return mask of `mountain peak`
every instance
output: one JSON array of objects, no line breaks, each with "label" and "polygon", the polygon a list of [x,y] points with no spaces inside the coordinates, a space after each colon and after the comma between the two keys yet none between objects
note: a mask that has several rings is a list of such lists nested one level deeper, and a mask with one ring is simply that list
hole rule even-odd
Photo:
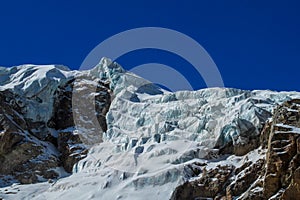
[{"label": "mountain peak", "polygon": [[[154,84],[124,69],[118,64],[107,58],[102,58],[99,64],[92,69],[85,71],[70,71],[66,68],[54,65],[26,65],[9,68],[0,68],[0,143],[0,186],[10,184],[12,178],[21,183],[29,183],[44,182],[34,186],[17,186],[21,190],[9,197],[11,188],[5,188],[8,192],[4,199],[21,199],[25,196],[34,199],[44,199],[79,198],[87,198],[100,196],[104,199],[132,199],[132,196],[139,198],[146,196],[157,199],[170,199],[172,191],[175,191],[172,199],[191,199],[182,198],[181,194],[190,194],[190,187],[195,193],[194,186],[207,193],[193,194],[195,197],[201,195],[214,197],[219,189],[210,184],[227,187],[230,180],[244,176],[250,167],[253,171],[249,176],[256,179],[255,170],[262,167],[265,160],[264,150],[258,149],[260,135],[276,106],[291,99],[300,98],[300,92],[248,91],[226,88],[209,88],[197,91],[166,92]],[[299,116],[292,114],[299,111],[299,103],[293,102],[286,110],[288,116],[283,117],[298,124]],[[55,184],[44,183],[46,179],[55,179],[61,177],[60,171],[74,172],[67,178],[58,180]],[[240,190],[238,183],[237,188],[231,188],[232,195],[238,196],[242,193],[234,193]],[[298,126],[286,132],[295,131],[299,132]],[[183,180],[191,183],[180,186]],[[116,198],[115,194],[125,195]],[[286,131],[286,125],[280,128]],[[246,184],[244,191],[250,186]],[[248,163],[249,157],[252,163]],[[235,174],[233,170],[241,175]]]}]

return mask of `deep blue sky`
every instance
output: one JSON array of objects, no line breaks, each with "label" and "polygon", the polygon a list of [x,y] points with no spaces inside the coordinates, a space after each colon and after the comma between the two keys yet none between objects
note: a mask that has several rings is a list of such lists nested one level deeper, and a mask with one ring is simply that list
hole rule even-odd
[{"label": "deep blue sky", "polygon": [[[246,89],[300,90],[300,5],[299,1],[267,1],[257,0],[217,1],[203,1],[199,0],[189,1],[152,1],[115,1],[111,0],[103,1],[84,0],[80,1],[60,1],[54,0],[34,1],[30,0],[24,1],[12,1],[0,1],[0,66],[12,66],[26,63],[43,64],[53,63],[66,65],[73,69],[78,69],[82,61],[91,50],[102,41],[115,34],[125,30],[140,27],[150,26],[170,28],[186,34],[198,41],[209,53],[221,71],[225,86]],[[127,69],[136,65],[151,62],[158,62],[179,68],[189,64],[174,55],[165,52],[152,50],[140,50],[121,57],[118,61]],[[190,67],[185,66],[182,73],[190,77],[192,83],[195,88],[204,87],[203,82],[193,72]]]}]

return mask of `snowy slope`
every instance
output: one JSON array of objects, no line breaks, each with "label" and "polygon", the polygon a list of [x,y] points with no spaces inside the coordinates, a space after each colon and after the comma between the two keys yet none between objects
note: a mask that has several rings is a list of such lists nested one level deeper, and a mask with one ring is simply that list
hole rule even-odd
[{"label": "snowy slope", "polygon": [[52,113],[53,101],[53,95],[57,87],[62,84],[68,80],[77,73],[73,71],[70,71],[67,67],[58,65],[24,65],[8,68],[0,68],[0,91],[8,90],[12,90],[21,97],[30,100],[32,100],[27,106],[26,118],[29,118],[35,121],[47,121]]},{"label": "snowy slope", "polygon": [[[102,59],[99,65],[89,71],[81,72],[71,72],[64,69],[51,66],[35,66],[19,67],[17,71],[1,69],[0,89],[9,88],[16,90],[21,94],[29,97],[38,93],[47,85],[47,81],[55,81],[59,82],[81,73],[88,76],[92,76],[109,83],[114,95],[106,120],[108,129],[103,135],[99,134],[103,142],[95,145],[90,148],[88,156],[75,165],[71,176],[61,179],[54,183],[40,183],[33,185],[14,185],[0,190],[0,195],[7,199],[49,199],[169,199],[177,186],[190,178],[185,166],[195,161],[207,163],[210,168],[220,163],[229,163],[239,166],[243,161],[242,157],[234,156],[221,158],[215,162],[215,148],[220,148],[231,142],[235,145],[247,143],[250,136],[257,136],[266,121],[271,115],[275,106],[293,98],[300,98],[300,92],[248,91],[226,88],[210,88],[197,91],[181,91],[174,93],[170,93],[131,73],[127,72],[117,64],[112,62],[108,59]],[[61,73],[61,79],[53,78],[50,73]],[[257,160],[261,156],[256,151],[250,155]],[[21,78],[25,73],[28,78]],[[47,117],[46,113],[43,117]]]}]

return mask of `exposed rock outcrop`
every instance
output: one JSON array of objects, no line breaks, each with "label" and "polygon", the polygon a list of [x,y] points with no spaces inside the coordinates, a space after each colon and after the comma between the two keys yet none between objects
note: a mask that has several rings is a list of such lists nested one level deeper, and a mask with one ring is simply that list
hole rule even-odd
[{"label": "exposed rock outcrop", "polygon": [[[257,143],[250,142],[252,147],[250,148],[244,146],[230,146],[230,144],[220,150],[220,154],[228,153],[232,153],[244,159],[247,158],[238,167],[230,166],[232,167],[218,165],[210,170],[206,170],[203,166],[199,177],[185,183],[176,188],[172,196],[172,200],[178,199],[204,199],[208,198],[219,199],[239,199],[248,200],[253,199],[257,200],[270,199],[297,199],[300,195],[300,116],[300,99],[295,99],[286,102],[275,109],[272,119],[267,122],[261,132],[260,138],[253,138]],[[260,158],[253,161],[250,156],[251,152],[258,147]]]},{"label": "exposed rock outcrop", "polygon": [[270,134],[268,144],[268,151],[266,159],[266,172],[264,176],[263,195],[264,197],[269,198],[276,195],[280,199],[292,199],[300,196],[299,187],[297,187],[300,167],[300,142],[299,144],[300,136],[300,100],[291,100],[278,107],[275,111],[272,123],[271,133]]},{"label": "exposed rock outcrop", "polygon": [[219,164],[216,168],[208,170],[204,167],[200,178],[194,181],[190,182],[186,182],[175,190],[171,199],[175,199],[186,200],[194,199],[197,197],[207,198],[211,198],[215,197],[218,198],[224,195],[224,188],[228,184],[228,180],[235,167],[228,165],[220,166]]},{"label": "exposed rock outcrop", "polygon": [[[8,89],[0,92],[0,176],[4,185],[9,184],[16,181],[22,183],[35,183],[35,182],[58,178],[63,175],[63,170],[70,173],[75,163],[86,156],[87,152],[87,147],[82,138],[76,131],[76,125],[74,124],[72,104],[72,95],[74,91],[74,84],[81,84],[76,89],[82,87],[85,94],[86,103],[95,103],[94,114],[104,131],[106,129],[105,116],[110,105],[111,99],[111,93],[108,87],[102,82],[90,76],[84,78],[76,77],[67,78],[59,84],[56,83],[49,87],[51,92],[48,101],[42,100],[37,93],[34,98],[29,98],[25,96],[21,96],[13,90]],[[27,118],[30,107],[28,105],[32,104],[36,106],[40,104],[48,104],[49,108],[52,112],[51,117],[47,120],[36,118]],[[96,87],[93,91],[87,89]],[[87,96],[91,94],[92,92],[93,96]],[[52,75],[57,77],[57,74]]]},{"label": "exposed rock outcrop", "polygon": [[38,181],[38,175],[46,179],[52,178],[56,178],[60,175],[54,169],[59,166],[59,161],[56,152],[50,151],[48,150],[54,145],[47,141],[42,141],[35,137],[34,134],[31,134],[27,124],[31,122],[26,121],[22,115],[21,109],[10,100],[9,102],[7,96],[13,96],[12,92],[6,91],[0,93],[0,103],[1,101],[0,110],[0,175],[3,176],[2,180],[6,179],[5,175],[10,175],[12,176],[22,183],[33,183]]},{"label": "exposed rock outcrop", "polygon": [[[299,181],[300,171],[299,167],[300,99],[300,92],[249,91],[227,88],[210,88],[197,91],[182,91],[170,93],[135,75],[125,71],[122,67],[108,59],[102,59],[99,65],[88,71],[70,71],[64,67],[51,65],[43,66],[29,65],[0,69],[0,196],[6,199],[21,199],[25,196],[31,199],[72,199],[79,196],[83,199],[101,198],[106,199],[130,199],[134,198],[157,199],[291,199],[299,196]],[[48,183],[29,185],[10,185],[14,182],[31,183],[48,180]],[[59,181],[51,180],[63,176],[66,172],[75,172],[70,176]]]}]

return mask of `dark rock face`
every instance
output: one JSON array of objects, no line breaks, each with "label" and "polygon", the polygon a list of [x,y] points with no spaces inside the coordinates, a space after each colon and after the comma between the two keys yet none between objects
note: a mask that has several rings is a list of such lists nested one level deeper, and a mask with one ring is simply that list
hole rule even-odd
[{"label": "dark rock face", "polygon": [[[46,141],[40,141],[33,135],[26,131],[29,130],[26,120],[23,118],[19,108],[14,105],[12,101],[6,102],[7,98],[4,97],[7,95],[12,96],[14,95],[8,91],[0,93],[1,104],[0,109],[0,162],[0,172],[1,176],[7,175],[11,175],[22,183],[33,183],[38,181],[37,175],[43,176],[45,178],[55,178],[59,175],[55,172],[54,168],[58,167],[58,160],[55,154],[49,153],[47,148],[53,145]],[[5,177],[3,177],[4,181]]]},{"label": "dark rock face", "polygon": [[[55,129],[59,132],[57,139],[57,147],[60,153],[60,157],[62,165],[67,172],[72,172],[73,165],[80,160],[86,156],[87,152],[87,147],[82,143],[86,144],[82,135],[76,134],[70,131],[62,131],[65,129],[71,128],[75,128],[74,119],[74,114],[72,108],[72,96],[73,92],[75,92],[86,101],[84,105],[94,103],[95,107],[88,112],[95,112],[95,116],[97,121],[93,123],[99,123],[103,131],[106,131],[106,120],[105,116],[108,111],[111,101],[111,95],[108,86],[98,80],[93,79],[90,77],[79,77],[79,78],[70,80],[65,84],[59,87],[58,88],[55,93],[55,98],[53,110],[53,114],[52,118],[48,122],[48,126],[49,126]],[[79,88],[79,84],[82,90],[74,91],[74,87]],[[93,99],[89,97],[90,94],[95,94]],[[95,88],[93,84],[98,84]],[[86,116],[79,116],[84,118]],[[95,126],[92,124],[88,126]],[[73,85],[77,84],[76,86]]]},{"label": "dark rock face", "polygon": [[[97,85],[96,91],[92,91],[95,97],[89,100],[95,102],[95,116],[102,128],[106,131],[106,126],[105,115],[109,108],[111,100],[111,94],[109,88],[103,83],[98,80],[93,79],[89,82],[84,80],[91,79],[90,77],[85,77],[78,80],[72,79],[58,86],[53,92],[53,100],[52,108],[53,112],[51,118],[47,121],[29,119],[25,117],[28,111],[26,105],[29,102],[33,101],[37,102],[39,100],[25,97],[21,97],[10,90],[0,91],[0,178],[10,184],[11,178],[21,183],[33,183],[50,179],[59,178],[60,175],[57,169],[62,168],[67,172],[72,172],[73,165],[81,159],[85,157],[87,153],[87,148],[79,135],[74,133],[76,129],[73,118],[72,103],[72,98],[73,88],[75,81],[82,82],[83,87],[89,88],[90,84]],[[87,94],[92,92],[88,89],[83,91]]]},{"label": "dark rock face", "polygon": [[75,135],[71,132],[60,132],[58,138],[58,148],[59,152],[61,152],[60,158],[62,163],[62,165],[67,172],[71,173],[72,171],[73,165],[83,158],[86,157],[87,151],[86,147],[83,144],[78,135]]},{"label": "dark rock face", "polygon": [[275,112],[270,135],[268,143],[268,151],[266,161],[267,162],[266,169],[266,173],[264,179],[263,192],[263,196],[268,198],[272,196],[278,196],[278,199],[292,199],[300,196],[300,189],[298,184],[299,180],[300,160],[300,144],[299,142],[300,138],[300,134],[298,128],[300,128],[300,100],[291,100],[278,107]]},{"label": "dark rock face", "polygon": [[249,188],[259,177],[259,176],[263,174],[263,167],[265,163],[265,160],[261,159],[255,162],[249,161],[239,168],[238,167],[235,171],[236,180],[233,183],[232,181],[228,187],[226,187],[226,199],[233,199],[233,197],[239,196],[246,192]]},{"label": "dark rock face", "polygon": [[[93,79],[92,77],[80,76],[74,81],[73,86],[72,107],[73,105],[73,119],[76,125],[80,138],[85,144],[90,145],[102,142],[102,136],[101,134],[107,130],[106,117],[106,113],[108,112],[112,99],[112,95],[110,90],[109,85],[104,83],[98,79]],[[99,138],[99,134],[101,135]]]},{"label": "dark rock face", "polygon": [[234,154],[238,156],[246,155],[245,159],[251,151],[258,148],[262,155],[266,152],[264,156],[254,162],[249,160],[239,167],[229,166],[221,166],[219,165],[212,169],[208,170],[202,167],[199,174],[199,179],[194,177],[193,181],[186,182],[176,188],[172,196],[171,200],[180,199],[205,199],[209,198],[216,199],[233,199],[239,197],[239,199],[247,200],[281,199],[297,199],[300,195],[300,99],[295,99],[287,102],[282,105],[278,106],[275,110],[271,121],[267,122],[261,132],[260,138],[254,138],[248,147],[242,146],[226,146],[218,152],[222,154],[227,153]]},{"label": "dark rock face", "polygon": [[65,84],[61,86],[58,87],[54,94],[55,98],[54,101],[52,118],[48,121],[48,127],[56,129],[56,130],[63,129],[74,126],[74,123],[72,111],[72,99],[73,83],[76,79],[72,79]]},{"label": "dark rock face", "polygon": [[201,178],[195,181],[191,182],[187,182],[177,188],[173,194],[171,200],[176,199],[187,200],[194,199],[201,196],[203,198],[222,197],[220,196],[224,195],[222,190],[226,185],[231,174],[233,170],[233,166],[223,165],[225,166],[218,166],[214,169],[207,170],[204,168]]}]

